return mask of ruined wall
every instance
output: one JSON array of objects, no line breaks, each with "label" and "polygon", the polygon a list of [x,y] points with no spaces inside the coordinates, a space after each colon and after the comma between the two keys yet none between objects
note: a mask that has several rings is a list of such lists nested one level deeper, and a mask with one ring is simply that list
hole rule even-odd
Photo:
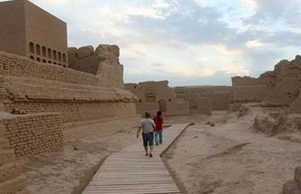
[{"label": "ruined wall", "polygon": [[274,72],[269,71],[262,74],[257,78],[247,77],[232,77],[232,96],[231,103],[237,103],[256,102],[262,102],[270,93],[275,85],[276,78]]},{"label": "ruined wall", "polygon": [[175,103],[168,103],[167,106],[167,114],[170,116],[188,115],[190,114],[189,103],[187,102],[183,102],[179,101]]},{"label": "ruined wall", "polygon": [[156,82],[154,81],[151,81],[147,82],[143,82],[136,84],[125,84],[125,88],[130,91],[138,97],[138,101],[143,103],[148,102],[160,102],[158,101],[163,100],[167,103],[168,102],[173,102],[177,99],[176,98],[174,91],[168,86],[168,81],[160,81]]},{"label": "ruined wall", "polygon": [[196,86],[192,87],[176,87],[174,88],[177,98],[185,100],[190,102],[190,106],[193,107],[197,100],[198,101],[200,97],[201,98],[206,98],[210,100],[210,102],[212,110],[227,110],[228,108],[231,97],[231,87],[225,86]]},{"label": "ruined wall", "polygon": [[299,88],[299,90],[298,97],[291,103],[289,107],[289,111],[287,112],[292,113],[301,113],[301,94],[300,96],[301,92]]},{"label": "ruined wall", "polygon": [[297,55],[294,60],[291,61],[285,60],[280,61],[275,67],[274,69],[275,79],[275,85],[272,90],[269,94],[263,101],[263,105],[266,106],[275,106],[288,107],[292,104],[296,104],[298,102],[294,103],[292,103],[296,100],[298,100],[299,91],[301,86],[301,57]]},{"label": "ruined wall", "polygon": [[268,94],[269,94],[270,90],[266,85],[253,85],[255,86],[249,85],[245,85],[247,86],[234,86],[232,89],[232,98],[231,102],[260,102],[265,99]]},{"label": "ruined wall", "polygon": [[156,113],[159,109],[159,104],[157,103],[137,103],[136,106],[136,112],[140,114],[145,114],[143,113],[148,112],[152,115],[156,115]]},{"label": "ruined wall", "polygon": [[32,114],[16,115],[8,114],[4,117],[1,117],[0,123],[4,124],[5,130],[4,132],[6,137],[9,141],[9,143],[14,152],[17,157],[31,155],[48,152],[63,151],[63,130],[61,125],[61,121],[58,114],[52,113],[43,113],[41,114]]},{"label": "ruined wall", "polygon": [[0,192],[4,194],[20,193],[25,194],[29,194],[29,193],[26,189],[26,178],[23,174],[23,170],[21,165],[20,163],[16,161],[14,152],[10,145],[9,146],[9,142],[5,136],[5,126],[0,123]]},{"label": "ruined wall", "polygon": [[286,107],[290,105],[297,97],[299,93],[299,89],[301,85],[301,80],[296,79],[292,78],[293,79],[286,78],[284,79],[282,79],[275,87],[266,97],[263,101],[263,105],[266,106],[281,106]]},{"label": "ruined wall", "polygon": [[199,113],[207,115],[211,115],[212,111],[212,107],[211,100],[205,97],[200,97],[198,101],[198,110],[199,108],[198,113]]},{"label": "ruined wall", "polygon": [[120,54],[119,47],[115,45],[100,45],[95,49],[91,46],[87,46],[79,48],[80,49],[74,48],[68,48],[69,67],[76,70],[81,71],[88,73],[93,74],[97,77],[100,85],[106,87],[115,87],[124,88],[123,77],[123,66],[119,62],[119,58]]},{"label": "ruined wall", "polygon": [[65,122],[74,121],[95,119],[125,115],[134,114],[136,97],[128,91],[122,89],[111,87],[102,87],[98,85],[98,79],[91,74],[86,73],[51,65],[36,63],[29,60],[12,55],[1,54],[0,57],[0,69],[5,70],[0,72],[1,86],[5,89],[5,100],[4,105],[7,112],[39,113],[44,112],[58,112],[62,113],[61,119]]},{"label": "ruined wall", "polygon": [[93,75],[58,66],[53,66],[53,65],[37,63],[26,58],[11,54],[3,53],[5,52],[0,52],[0,75],[6,76],[27,77],[31,77],[57,81],[69,83],[88,85],[98,85],[98,79]]}]

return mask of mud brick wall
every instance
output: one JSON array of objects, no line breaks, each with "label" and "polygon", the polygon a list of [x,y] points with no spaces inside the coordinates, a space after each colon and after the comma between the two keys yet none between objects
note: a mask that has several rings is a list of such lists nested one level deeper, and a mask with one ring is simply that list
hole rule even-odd
[{"label": "mud brick wall", "polygon": [[3,88],[3,97],[4,111],[15,114],[24,113],[51,113],[49,112],[61,113],[60,119],[64,122],[79,121],[105,118],[108,117],[121,116],[135,114],[135,107],[136,97],[131,93],[121,88],[108,87],[104,87],[97,85],[99,80],[94,75],[51,65],[37,63],[21,57],[2,53],[0,56],[0,89]]},{"label": "mud brick wall", "polygon": [[53,113],[44,113],[42,114],[14,115],[9,115],[9,117],[1,120],[1,121],[5,127],[5,135],[8,140],[10,145],[14,152],[17,157],[36,154],[41,153],[49,152],[62,151],[63,147],[63,131],[60,119],[59,114]]},{"label": "mud brick wall", "polygon": [[64,122],[81,121],[99,119],[111,117],[115,117],[134,114],[136,110],[136,107],[134,103],[114,102],[105,102],[101,103],[95,102],[80,102],[74,101],[76,102],[47,102],[49,103],[41,102],[17,102],[8,104],[10,110],[16,108],[19,110],[24,111],[30,113],[53,112],[61,112],[60,119]]},{"label": "mud brick wall", "polygon": [[0,193],[3,194],[21,193],[25,194],[29,194],[29,193],[26,189],[26,178],[23,174],[23,170],[21,164],[17,162],[16,163],[14,151],[9,144],[9,143],[8,139],[4,136],[5,132],[5,126],[0,123]]},{"label": "mud brick wall", "polygon": [[233,86],[232,89],[233,95],[232,99],[232,103],[235,102],[260,102],[269,94],[270,90],[266,85],[262,85],[250,86],[246,85],[248,86]]},{"label": "mud brick wall", "polygon": [[159,109],[159,104],[157,103],[137,103],[136,106],[137,109],[136,110],[137,114],[145,114],[143,113],[148,112],[152,114],[152,115],[156,115],[156,113]]},{"label": "mud brick wall", "polygon": [[91,85],[98,85],[98,79],[94,75],[87,73],[81,72],[71,69],[53,65],[51,64],[44,64],[32,61],[26,58],[11,54],[3,53],[5,52],[0,52],[0,75],[12,76],[23,77],[33,77],[45,79],[50,80],[60,81],[70,83],[82,84]]},{"label": "mud brick wall", "polygon": [[171,116],[172,114],[172,116],[183,115],[189,115],[190,113],[189,107],[189,103],[187,102],[177,102],[173,103],[167,103],[167,114]]}]

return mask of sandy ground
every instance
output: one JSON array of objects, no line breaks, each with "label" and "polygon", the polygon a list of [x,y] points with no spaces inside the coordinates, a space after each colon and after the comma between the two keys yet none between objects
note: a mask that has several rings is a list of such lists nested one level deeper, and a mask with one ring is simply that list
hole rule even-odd
[{"label": "sandy ground", "polygon": [[80,193],[90,180],[105,158],[112,153],[137,142],[136,133],[137,128],[140,118],[138,117],[112,119],[108,120],[102,120],[80,123],[69,123],[65,125],[65,145],[64,152],[39,155],[27,158],[23,162],[25,168],[28,181],[28,188],[32,194],[59,194]]},{"label": "sandy ground", "polygon": [[226,112],[215,112],[212,117],[204,117],[197,119],[193,118],[195,125],[187,129],[174,146],[165,154],[164,159],[179,185],[182,187],[183,193],[192,194],[275,194],[279,194],[282,189],[282,185],[288,180],[293,178],[293,172],[295,167],[301,164],[301,147],[299,143],[295,143],[278,139],[277,137],[268,137],[260,133],[256,133],[253,127],[254,118],[257,113],[262,111],[254,109],[251,113],[239,118],[234,114],[226,114]]},{"label": "sandy ground", "polygon": [[[278,139],[277,137],[268,137],[261,133],[255,132],[253,127],[254,117],[263,110],[255,109],[246,115],[238,118],[235,113],[215,112],[211,117],[205,116],[165,117],[167,124],[193,122],[196,124],[188,128],[179,139],[164,156],[166,164],[185,194],[275,194],[280,194],[283,183],[292,178],[294,168],[301,164],[301,148],[300,143],[295,143]],[[135,137],[137,128],[140,118],[137,116],[129,118],[120,118],[77,123],[71,123],[65,124],[65,147],[64,152],[47,154],[29,157],[22,161],[25,167],[29,190],[34,194],[78,194],[83,190],[99,167],[107,156],[141,140]]]}]

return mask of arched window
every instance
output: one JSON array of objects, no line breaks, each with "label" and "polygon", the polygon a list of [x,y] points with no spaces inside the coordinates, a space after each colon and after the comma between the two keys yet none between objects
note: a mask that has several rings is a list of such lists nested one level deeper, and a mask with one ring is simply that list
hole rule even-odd
[{"label": "arched window", "polygon": [[60,62],[58,65],[61,66]]},{"label": "arched window", "polygon": [[58,52],[58,60],[61,61],[62,61],[62,56],[61,52]]},{"label": "arched window", "polygon": [[47,63],[47,62],[44,58],[42,61],[43,63]]},{"label": "arched window", "polygon": [[154,93],[146,93],[145,96],[145,102],[156,102],[156,97]]},{"label": "arched window", "polygon": [[34,56],[30,56],[31,61],[32,60],[35,60]]},{"label": "arched window", "polygon": [[53,50],[53,59],[56,60],[57,60],[57,51],[55,50]]},{"label": "arched window", "polygon": [[32,42],[29,43],[29,48],[31,53],[34,53],[34,49],[35,51],[34,47],[34,43]]},{"label": "arched window", "polygon": [[52,63],[56,65],[58,63],[54,62]]},{"label": "arched window", "polygon": [[51,62],[53,61],[48,61],[49,64],[53,63]]},{"label": "arched window", "polygon": [[63,54],[63,61],[65,64],[66,60],[66,54]]},{"label": "arched window", "polygon": [[44,45],[42,48],[42,56],[45,57],[46,57],[46,47]]},{"label": "arched window", "polygon": [[48,58],[50,58],[51,60],[52,56],[52,51],[49,47],[48,50]]},{"label": "arched window", "polygon": [[41,59],[39,58],[37,58],[36,61],[41,62]]},{"label": "arched window", "polygon": [[39,44],[37,44],[36,47],[36,54],[39,55],[41,54],[41,49]]}]

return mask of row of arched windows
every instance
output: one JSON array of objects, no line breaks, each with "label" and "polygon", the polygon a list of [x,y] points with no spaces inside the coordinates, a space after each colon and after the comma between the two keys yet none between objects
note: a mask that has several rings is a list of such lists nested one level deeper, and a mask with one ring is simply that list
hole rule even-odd
[{"label": "row of arched windows", "polygon": [[45,59],[41,59],[40,57],[36,57],[36,58],[32,55],[31,54],[30,59],[38,62],[39,62],[52,64],[61,66],[66,67],[66,65],[65,64],[57,63],[56,61],[48,60],[48,61]]},{"label": "row of arched windows", "polygon": [[60,62],[66,63],[66,54],[64,53],[58,52],[49,48],[47,48],[44,46],[41,47],[39,44],[35,44],[32,42],[30,42],[29,45],[29,49],[31,54],[34,54],[40,56],[45,57],[49,59],[56,60]]}]

